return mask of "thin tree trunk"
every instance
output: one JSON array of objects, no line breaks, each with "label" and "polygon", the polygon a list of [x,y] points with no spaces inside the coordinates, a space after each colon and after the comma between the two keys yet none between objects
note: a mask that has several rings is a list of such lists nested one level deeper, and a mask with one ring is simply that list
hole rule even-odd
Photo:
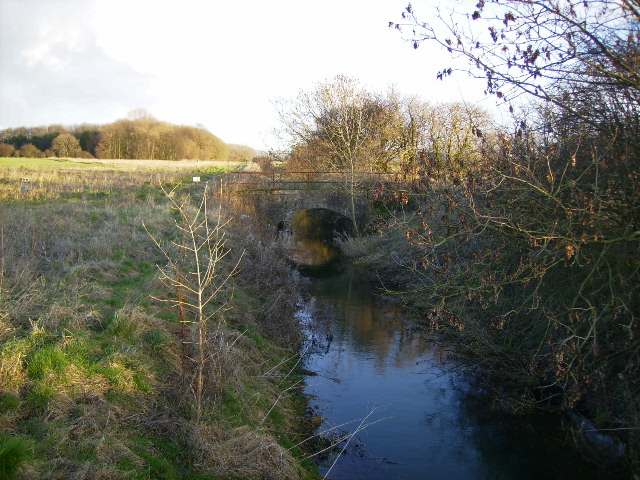
[{"label": "thin tree trunk", "polygon": [[351,175],[349,193],[350,194],[351,210],[352,219],[354,227],[354,231],[357,238],[360,235],[356,216],[355,197],[355,174],[353,162],[351,162],[351,169],[350,173]]}]

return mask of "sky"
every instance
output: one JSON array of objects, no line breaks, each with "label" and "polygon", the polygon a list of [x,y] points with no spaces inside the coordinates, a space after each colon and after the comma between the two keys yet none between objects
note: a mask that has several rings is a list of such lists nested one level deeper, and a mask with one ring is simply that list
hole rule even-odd
[{"label": "sky", "polygon": [[[399,22],[407,0],[225,0],[0,0],[0,128],[47,125],[104,124],[126,117],[129,111],[142,108],[161,120],[182,125],[202,125],[227,143],[246,144],[259,150],[279,147],[276,133],[280,125],[274,102],[294,98],[300,90],[311,90],[316,85],[337,75],[353,76],[373,91],[384,92],[392,86],[399,92],[435,102],[464,101],[477,102],[492,111],[496,101],[483,95],[483,83],[460,74],[443,82],[436,79],[436,72],[451,63],[444,52],[424,44],[416,50],[388,25],[390,21]],[[436,0],[413,0],[414,11],[427,15]]]}]

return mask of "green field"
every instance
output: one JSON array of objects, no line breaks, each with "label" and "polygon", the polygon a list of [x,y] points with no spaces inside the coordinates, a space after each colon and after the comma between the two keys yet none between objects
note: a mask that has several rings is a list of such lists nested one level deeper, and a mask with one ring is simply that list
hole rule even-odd
[{"label": "green field", "polygon": [[203,161],[187,160],[181,161],[159,160],[137,160],[115,159],[104,160],[98,159],[41,158],[2,157],[0,160],[0,169],[14,168],[29,169],[53,169],[64,168],[64,169],[89,168],[127,170],[152,169],[176,169],[180,170],[185,169],[202,169],[217,168],[231,170],[239,168],[247,164],[243,162],[213,161]]},{"label": "green field", "polygon": [[89,160],[76,160],[61,158],[28,158],[14,157],[8,158],[0,158],[0,169],[17,168],[34,169],[65,168],[79,168],[81,169],[89,167],[98,168],[108,168],[110,166]]},{"label": "green field", "polygon": [[172,188],[179,184],[185,185],[191,183],[194,175],[206,180],[223,173],[244,167],[244,163],[234,162],[202,161],[123,160],[100,160],[37,158],[0,158],[0,199],[12,201],[41,201],[59,198],[76,198],[89,194],[110,195],[114,196],[131,195],[145,196],[152,191],[159,192],[161,185]]}]

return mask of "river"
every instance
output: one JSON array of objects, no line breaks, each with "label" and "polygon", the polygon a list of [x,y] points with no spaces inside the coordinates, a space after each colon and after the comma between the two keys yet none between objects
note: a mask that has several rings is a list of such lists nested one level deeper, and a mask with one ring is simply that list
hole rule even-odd
[{"label": "river", "polygon": [[[375,276],[371,273],[334,261],[323,267],[305,271],[312,279],[307,301],[301,307],[298,315],[307,332],[307,341],[304,347],[305,368],[314,374],[308,376],[305,390],[315,414],[325,419],[317,432],[338,445],[319,458],[321,474],[331,479],[434,479],[591,479],[612,478],[567,447],[569,433],[560,417],[541,415],[512,417],[495,412],[478,396],[457,367],[423,329],[404,319],[401,309],[385,303],[375,294]],[[318,265],[336,256],[335,247],[314,240],[298,238],[296,260],[303,265]]]}]

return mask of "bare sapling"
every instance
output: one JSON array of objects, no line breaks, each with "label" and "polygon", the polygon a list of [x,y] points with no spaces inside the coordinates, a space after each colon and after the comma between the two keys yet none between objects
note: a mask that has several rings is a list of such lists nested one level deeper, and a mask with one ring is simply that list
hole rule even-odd
[{"label": "bare sapling", "polygon": [[0,210],[0,305],[3,305],[3,297],[4,277],[5,273],[5,265],[4,242],[4,223],[2,214],[2,210]]},{"label": "bare sapling", "polygon": [[[185,373],[190,379],[195,405],[195,421],[200,422],[203,412],[205,385],[207,381],[206,374],[212,366],[212,360],[218,353],[214,344],[222,345],[224,342],[209,342],[210,339],[218,339],[223,334],[222,329],[224,321],[221,314],[227,307],[227,303],[220,298],[220,294],[230,278],[237,273],[241,256],[231,269],[223,268],[223,260],[230,251],[225,242],[225,223],[222,218],[222,209],[218,208],[216,213],[212,213],[207,203],[207,189],[206,185],[198,206],[190,204],[188,198],[177,200],[174,191],[168,192],[162,187],[163,192],[169,200],[171,208],[175,213],[174,222],[180,241],[167,241],[159,239],[151,233],[143,223],[144,227],[151,239],[167,260],[167,265],[158,266],[161,282],[176,294],[174,298],[153,298],[159,301],[167,303],[177,308],[182,328],[182,344],[183,366],[188,365]],[[208,331],[212,325],[214,330]]]}]

